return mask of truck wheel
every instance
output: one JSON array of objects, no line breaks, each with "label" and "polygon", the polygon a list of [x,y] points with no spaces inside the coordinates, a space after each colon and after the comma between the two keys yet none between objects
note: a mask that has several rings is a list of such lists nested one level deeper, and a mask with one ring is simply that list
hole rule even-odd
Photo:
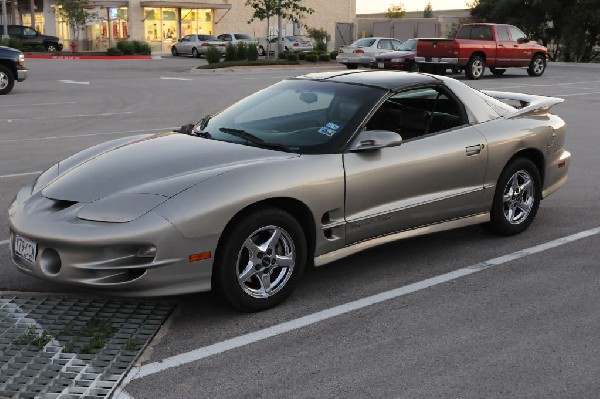
[{"label": "truck wheel", "polygon": [[266,56],[266,52],[263,46],[259,46],[258,51],[259,49],[259,55],[264,56]]},{"label": "truck wheel", "polygon": [[544,73],[546,66],[546,60],[544,56],[539,54],[536,54],[532,59],[529,66],[527,71],[530,76],[540,76]]},{"label": "truck wheel", "polygon": [[9,93],[12,89],[14,85],[14,78],[12,72],[7,68],[1,65],[0,66],[0,95],[4,95]]},{"label": "truck wheel", "polygon": [[478,56],[472,56],[469,61],[466,67],[465,72],[466,77],[471,80],[476,80],[480,79],[483,74],[485,70],[485,61],[482,57]]},{"label": "truck wheel", "polygon": [[503,75],[506,71],[506,69],[501,68],[497,68],[491,67],[489,68],[493,75],[499,76]]}]

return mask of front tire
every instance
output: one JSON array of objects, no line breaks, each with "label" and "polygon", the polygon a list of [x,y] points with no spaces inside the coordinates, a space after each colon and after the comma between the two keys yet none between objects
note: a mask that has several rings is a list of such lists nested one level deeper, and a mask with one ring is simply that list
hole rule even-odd
[{"label": "front tire", "polygon": [[180,55],[179,54],[175,46],[172,46],[171,51],[172,56],[176,57],[176,56]]},{"label": "front tire", "polygon": [[469,61],[466,67],[465,72],[466,77],[471,80],[479,80],[484,73],[485,69],[485,61],[482,57],[478,56],[472,56]]},{"label": "front tire", "polygon": [[525,158],[516,158],[506,166],[499,179],[497,184],[490,216],[491,220],[489,226],[496,233],[507,236],[519,234],[529,227],[536,215],[541,198],[542,185],[539,170],[533,162]]},{"label": "front tire", "polygon": [[193,48],[192,51],[192,58],[200,58],[200,56],[197,49],[195,48]]},{"label": "front tire", "polygon": [[528,71],[529,76],[541,76],[544,72],[547,64],[544,56],[539,54],[536,54],[532,59],[529,66],[527,71]]},{"label": "front tire", "polygon": [[259,55],[264,56],[266,56],[266,52],[263,46],[259,46],[258,51],[259,49]]},{"label": "front tire", "polygon": [[353,64],[347,63],[349,64],[346,64],[347,69],[358,69],[358,64]]},{"label": "front tire", "polygon": [[287,298],[292,292],[299,280],[305,267],[307,255],[307,245],[303,230],[297,220],[285,211],[275,208],[269,208],[241,216],[224,234],[218,248],[213,271],[213,282],[215,290],[230,304],[241,311],[250,312],[262,311],[275,306]]},{"label": "front tire", "polygon": [[9,93],[12,89],[14,85],[14,77],[11,71],[7,68],[1,65],[0,66],[0,95],[4,95]]},{"label": "front tire", "polygon": [[47,43],[45,46],[47,51],[50,52],[54,52],[58,51],[58,45],[55,43]]}]

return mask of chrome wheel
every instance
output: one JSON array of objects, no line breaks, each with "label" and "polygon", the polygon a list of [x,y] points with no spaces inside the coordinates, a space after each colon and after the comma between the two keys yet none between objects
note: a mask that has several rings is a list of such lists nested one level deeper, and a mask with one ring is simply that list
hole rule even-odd
[{"label": "chrome wheel", "polygon": [[47,51],[52,52],[56,52],[57,50],[57,46],[53,44],[48,44],[47,47]]},{"label": "chrome wheel", "polygon": [[532,178],[526,170],[521,170],[512,175],[504,189],[503,196],[503,206],[505,219],[511,224],[516,225],[520,224],[527,219],[532,210],[535,199],[535,187]]},{"label": "chrome wheel", "polygon": [[255,298],[267,298],[279,292],[287,284],[294,270],[296,256],[296,252],[293,240],[288,232],[281,228],[273,225],[269,225],[254,231],[245,241],[238,255],[236,264],[238,282],[244,292]]},{"label": "chrome wheel", "polygon": [[13,76],[11,71],[6,67],[0,64],[0,95],[4,95],[9,93],[12,89],[14,85],[15,80]]},{"label": "chrome wheel", "polygon": [[465,70],[465,74],[468,79],[475,80],[480,79],[484,73],[485,69],[485,60],[481,56],[475,55],[472,56],[467,65]]},{"label": "chrome wheel", "polygon": [[533,71],[537,74],[541,74],[544,70],[544,62],[541,58],[537,58],[534,63],[533,67]]},{"label": "chrome wheel", "polygon": [[481,60],[477,60],[473,62],[471,67],[472,75],[476,78],[480,78],[483,73],[483,63]]},{"label": "chrome wheel", "polygon": [[0,71],[0,90],[2,90],[6,88],[8,86],[9,82],[9,78],[7,74],[2,71]]}]

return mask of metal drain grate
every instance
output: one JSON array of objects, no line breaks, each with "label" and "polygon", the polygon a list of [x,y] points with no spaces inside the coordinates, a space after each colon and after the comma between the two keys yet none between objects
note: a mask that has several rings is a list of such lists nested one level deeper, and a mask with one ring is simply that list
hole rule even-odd
[{"label": "metal drain grate", "polygon": [[49,399],[73,399],[78,398],[95,399],[108,398],[135,360],[174,308],[168,305],[144,302],[108,301],[87,299],[5,296],[0,296],[0,397],[26,399],[32,398]]}]

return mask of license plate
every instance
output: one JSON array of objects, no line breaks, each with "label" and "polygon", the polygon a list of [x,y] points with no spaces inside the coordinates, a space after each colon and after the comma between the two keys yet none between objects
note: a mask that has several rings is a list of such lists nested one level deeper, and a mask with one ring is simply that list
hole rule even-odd
[{"label": "license plate", "polygon": [[378,64],[378,68],[380,69],[384,69],[384,67],[385,67],[383,62],[379,62]]},{"label": "license plate", "polygon": [[31,239],[16,234],[14,240],[14,251],[16,255],[33,264],[35,264],[36,254],[37,250],[37,246],[36,242]]}]

